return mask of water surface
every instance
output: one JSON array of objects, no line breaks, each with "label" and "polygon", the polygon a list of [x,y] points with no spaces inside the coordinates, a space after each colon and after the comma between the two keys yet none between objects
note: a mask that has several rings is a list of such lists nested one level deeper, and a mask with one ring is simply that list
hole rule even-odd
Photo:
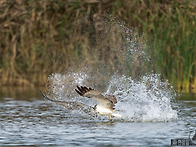
[{"label": "water surface", "polygon": [[152,146],[170,146],[171,139],[178,138],[188,138],[189,132],[196,129],[196,97],[193,95],[183,95],[179,98],[175,98],[177,102],[172,104],[173,109],[177,110],[178,114],[178,118],[167,122],[143,122],[123,121],[117,120],[112,122],[105,118],[91,118],[74,111],[71,112],[62,107],[43,99],[39,94],[39,90],[35,88],[34,93],[22,91],[17,93],[1,92],[0,105],[0,146],[19,146],[23,145],[42,146],[74,146],[78,145],[83,146]]}]

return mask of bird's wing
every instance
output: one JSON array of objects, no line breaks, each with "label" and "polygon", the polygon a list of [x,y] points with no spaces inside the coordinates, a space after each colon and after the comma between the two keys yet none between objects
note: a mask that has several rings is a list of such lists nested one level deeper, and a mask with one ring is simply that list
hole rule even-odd
[{"label": "bird's wing", "polygon": [[113,110],[115,105],[113,104],[117,103],[117,101],[115,97],[113,96],[108,95],[104,96],[98,91],[95,90],[91,88],[89,88],[85,86],[77,86],[77,90],[76,88],[75,90],[79,95],[90,98],[94,99],[98,101],[98,105],[100,105],[107,108],[112,108]]},{"label": "bird's wing", "polygon": [[72,102],[62,101],[54,100],[50,98],[45,94],[42,93],[42,91],[40,91],[41,95],[46,99],[50,101],[54,102],[59,105],[63,106],[68,109],[73,110],[80,110],[85,108],[85,109],[89,108],[89,106],[81,103],[76,102]]},{"label": "bird's wing", "polygon": [[105,95],[105,97],[109,99],[111,101],[112,101],[113,104],[116,104],[117,102],[117,100],[115,96],[111,95]]}]

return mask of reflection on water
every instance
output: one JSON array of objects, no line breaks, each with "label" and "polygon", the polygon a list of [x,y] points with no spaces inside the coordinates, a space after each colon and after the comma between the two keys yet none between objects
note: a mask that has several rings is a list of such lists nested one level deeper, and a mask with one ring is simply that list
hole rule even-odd
[{"label": "reflection on water", "polygon": [[36,99],[40,97],[40,94],[39,89],[43,89],[42,87],[38,88],[40,87],[36,88],[22,87],[1,87],[0,90],[0,99],[3,98],[14,98],[16,100],[26,100],[28,101],[33,99],[31,98],[36,98]]},{"label": "reflection on water", "polygon": [[111,122],[104,118],[98,118],[96,119],[90,118],[77,112],[70,112],[62,107],[44,100],[39,94],[39,90],[33,92],[28,95],[24,96],[25,92],[15,92],[15,95],[11,96],[1,93],[0,106],[0,146],[10,145],[17,146],[25,145],[46,146],[57,146],[55,145],[64,146],[74,146],[78,145],[85,146],[134,146],[138,145],[143,146],[161,146],[165,145],[169,147],[171,138],[188,138],[189,131],[196,129],[196,97],[189,96],[182,97],[183,100],[181,100],[173,104],[173,108],[178,111],[178,119],[167,122],[137,122],[117,121]]}]

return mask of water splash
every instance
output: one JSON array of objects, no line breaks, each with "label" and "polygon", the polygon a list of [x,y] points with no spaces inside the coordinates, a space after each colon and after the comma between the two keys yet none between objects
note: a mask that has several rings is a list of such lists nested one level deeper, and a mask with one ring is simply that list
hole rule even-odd
[{"label": "water splash", "polygon": [[[117,75],[112,76],[106,91],[102,94],[113,94],[119,100],[115,107],[117,111],[123,117],[119,120],[132,121],[149,122],[170,121],[177,118],[177,111],[172,109],[172,98],[173,100],[172,88],[167,88],[169,84],[160,80],[160,75],[156,74],[152,74],[147,76],[143,76],[139,81],[135,81],[130,77],[123,76]],[[85,84],[86,81],[90,81],[92,79],[85,72],[81,72],[79,73],[70,73],[65,75],[63,74],[54,74],[48,78],[54,82],[51,84],[53,88],[52,91],[56,98],[63,100],[69,100],[81,102],[90,105],[94,105],[96,101],[78,96],[74,90],[76,87],[76,85],[85,85],[89,86],[88,83]],[[113,118],[118,120],[120,118]],[[62,82],[66,80],[66,83]],[[99,118],[103,118],[100,115]],[[83,115],[83,113],[80,114]]]},{"label": "water splash", "polygon": [[[152,50],[147,46],[145,36],[138,33],[135,29],[126,27],[125,25],[115,20],[103,24],[105,32],[100,34],[96,43],[100,52],[92,52],[93,55],[86,57],[85,64],[75,64],[77,70],[72,69],[72,71],[63,74],[55,73],[48,78],[49,83],[48,88],[48,94],[54,98],[60,100],[75,101],[84,103],[90,105],[97,103],[89,99],[80,97],[74,90],[77,85],[84,85],[91,87],[100,91],[104,94],[112,94],[117,97],[118,101],[116,108],[123,117],[122,119],[128,121],[169,121],[177,118],[177,111],[172,109],[172,100],[175,95],[171,92],[174,90],[168,88],[168,82],[161,81],[160,75],[152,73],[153,64],[151,59]],[[110,61],[106,59],[110,57]],[[93,61],[95,57],[96,62]],[[103,58],[102,55],[106,55]]]},{"label": "water splash", "polygon": [[58,98],[58,100],[67,99],[73,99],[75,95],[75,92],[72,90],[75,89],[76,85],[80,85],[87,84],[87,80],[88,76],[87,74],[81,71],[81,72],[76,73],[74,72],[70,72],[66,74],[54,73],[53,74],[49,76],[48,81],[49,82],[48,87],[48,93],[54,97],[54,98]]},{"label": "water splash", "polygon": [[155,122],[160,121],[169,121],[173,119],[177,119],[177,111],[172,109],[171,102],[173,98],[172,89],[169,89],[165,86],[169,86],[167,82],[163,82],[160,80],[160,76],[157,74],[150,74],[152,75],[145,76],[139,81],[135,81],[130,78],[132,77],[118,76],[114,76],[110,82],[110,84],[107,91],[106,92],[107,94],[112,93],[117,97],[119,102],[117,103],[116,108],[123,117],[123,119],[130,121],[140,121],[144,122],[149,121]]}]

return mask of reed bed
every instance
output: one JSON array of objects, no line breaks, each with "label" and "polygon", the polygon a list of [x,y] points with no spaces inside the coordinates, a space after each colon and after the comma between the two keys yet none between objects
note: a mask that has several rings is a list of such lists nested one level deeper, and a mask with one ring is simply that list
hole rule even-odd
[{"label": "reed bed", "polygon": [[[5,86],[16,85],[33,87],[39,85],[45,85],[48,76],[52,73],[65,72],[71,69],[74,70],[86,67],[93,71],[103,72],[105,75],[109,72],[114,72],[117,70],[122,73],[131,75],[133,77],[137,77],[138,73],[142,74],[151,69],[160,73],[164,79],[168,79],[178,90],[191,91],[196,91],[196,29],[195,25],[196,19],[196,4],[194,1],[146,0],[147,1],[139,0],[104,0],[100,1],[96,0],[37,0],[33,1],[17,0],[1,0],[0,5],[0,84]],[[133,55],[129,57],[126,56],[126,44],[124,40],[128,37],[124,30],[125,28],[119,27],[118,21],[124,22],[130,28],[134,27],[131,38],[138,38],[138,45],[145,41],[148,47],[147,51],[153,64],[150,65],[145,62],[140,62],[139,58],[146,58],[144,57],[139,57],[137,52]],[[148,43],[145,38],[148,38]]]}]

